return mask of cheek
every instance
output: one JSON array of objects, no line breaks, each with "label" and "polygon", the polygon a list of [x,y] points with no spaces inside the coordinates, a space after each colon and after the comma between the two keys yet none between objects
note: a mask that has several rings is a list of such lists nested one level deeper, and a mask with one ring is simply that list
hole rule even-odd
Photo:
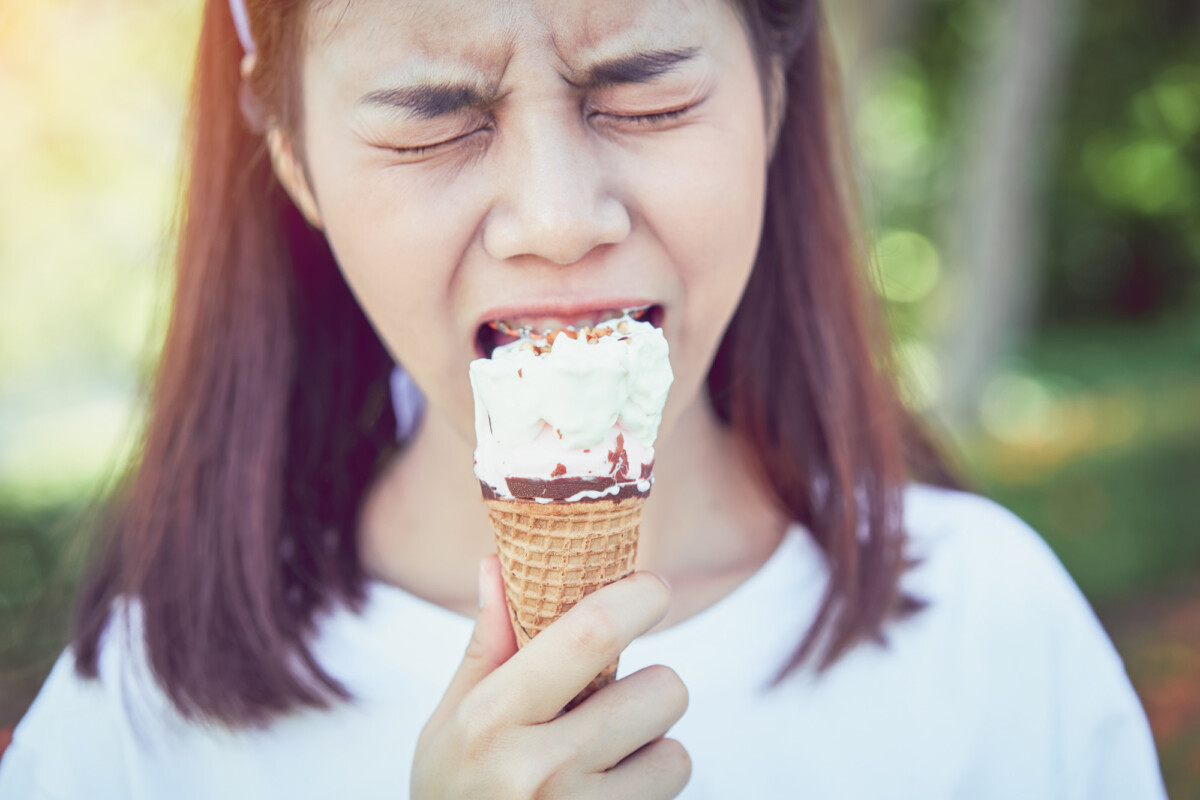
[{"label": "cheek", "polygon": [[659,235],[678,266],[689,297],[689,306],[701,305],[706,313],[713,313],[733,302],[748,275],[759,241],[763,211],[764,169],[760,148],[755,149],[749,137],[731,137],[714,143],[702,157],[695,160],[693,168],[679,171],[673,183],[664,185],[656,201]]},{"label": "cheek", "polygon": [[441,300],[435,288],[453,271],[449,256],[454,217],[438,217],[421,193],[404,186],[385,170],[339,168],[326,162],[326,174],[313,176],[327,237],[341,267],[380,328],[389,329],[402,324],[422,310],[437,311]]},{"label": "cheek", "polygon": [[441,214],[431,201],[431,192],[406,173],[386,164],[386,155],[356,140],[347,121],[339,111],[341,86],[330,77],[339,71],[316,57],[306,68],[305,117],[303,124],[307,162],[326,237],[347,280],[380,335],[398,358],[405,357],[404,344],[415,332],[428,329],[431,319],[443,310],[444,292],[438,290],[454,269],[449,261],[455,216]]},{"label": "cheek", "polygon": [[475,231],[469,190],[460,185],[431,185],[419,175],[373,161],[375,153],[360,159],[349,155],[350,147],[326,141],[318,128],[309,139],[314,188],[327,237],[345,277],[367,315],[396,359],[403,363],[426,392],[438,396],[447,364],[461,362],[451,306],[451,292],[458,264]]},{"label": "cheek", "polygon": [[[696,383],[702,378],[747,281],[760,242],[765,186],[765,148],[761,126],[749,125],[711,128],[686,150],[658,160],[645,181],[644,206],[647,219],[677,273],[684,299],[670,326],[679,344],[681,383],[690,374]],[[733,115],[762,114],[754,107],[727,112]]]},{"label": "cheek", "polygon": [[668,428],[698,397],[715,353],[748,279],[760,241],[763,214],[766,166],[765,137],[761,121],[761,107],[755,103],[740,103],[713,109],[713,120],[732,120],[698,125],[693,138],[680,141],[670,154],[660,153],[647,159],[641,170],[641,206],[647,222],[677,276],[681,295],[671,310],[667,325],[672,351],[671,361],[676,377],[664,418]]}]

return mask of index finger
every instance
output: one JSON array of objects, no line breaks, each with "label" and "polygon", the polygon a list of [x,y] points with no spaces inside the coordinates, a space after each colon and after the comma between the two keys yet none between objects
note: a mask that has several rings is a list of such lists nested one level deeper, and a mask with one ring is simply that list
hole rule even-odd
[{"label": "index finger", "polygon": [[664,581],[653,573],[642,571],[597,590],[584,598],[559,619],[550,625],[477,687],[480,703],[492,713],[517,724],[535,724],[553,719],[579,692],[636,638],[652,628],[664,617],[670,604],[670,590]]}]

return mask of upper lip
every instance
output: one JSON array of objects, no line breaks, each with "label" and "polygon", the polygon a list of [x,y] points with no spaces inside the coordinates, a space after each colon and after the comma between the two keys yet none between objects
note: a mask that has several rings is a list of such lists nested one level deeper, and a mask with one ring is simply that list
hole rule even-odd
[{"label": "upper lip", "polygon": [[503,320],[511,320],[525,317],[568,318],[605,310],[633,308],[654,305],[654,301],[642,298],[618,297],[616,298],[592,299],[577,301],[549,301],[507,305],[494,307],[483,312],[476,321],[472,334],[486,323]]}]

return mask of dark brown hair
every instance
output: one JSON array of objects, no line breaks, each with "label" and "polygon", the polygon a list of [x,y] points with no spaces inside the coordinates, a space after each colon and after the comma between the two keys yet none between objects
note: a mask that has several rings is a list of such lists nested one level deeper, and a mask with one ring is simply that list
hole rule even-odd
[{"label": "dark brown hair", "polygon": [[[389,357],[349,290],[322,235],[310,229],[274,179],[261,138],[245,121],[263,114],[275,124],[293,127],[298,117],[303,2],[248,2],[260,65],[241,100],[240,47],[225,0],[209,0],[205,10],[191,107],[188,187],[181,221],[174,306],[153,393],[141,457],[118,494],[78,600],[74,641],[78,669],[83,676],[96,676],[101,636],[119,598],[139,600],[150,666],[181,714],[237,725],[259,725],[296,706],[324,707],[348,694],[314,659],[308,644],[316,613],[334,602],[360,609],[366,584],[355,537],[360,503],[376,468],[393,451],[395,424],[388,402]],[[883,354],[887,352],[868,291],[836,112],[838,92],[817,0],[740,2],[765,77],[777,63],[785,76],[786,107],[769,175],[763,238],[748,287],[712,366],[707,385],[717,414],[745,440],[786,514],[807,526],[829,560],[831,580],[817,619],[785,672],[815,655],[825,668],[859,641],[879,637],[888,617],[918,607],[897,588],[905,568],[900,492],[918,461],[933,482],[951,483],[927,437],[899,402]]]}]

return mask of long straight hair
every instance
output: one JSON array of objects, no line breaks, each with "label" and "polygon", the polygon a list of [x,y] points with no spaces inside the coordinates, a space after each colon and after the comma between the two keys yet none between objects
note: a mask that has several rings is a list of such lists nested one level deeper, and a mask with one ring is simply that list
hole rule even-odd
[{"label": "long straight hair", "polygon": [[[314,658],[309,644],[318,612],[338,602],[360,609],[366,588],[356,537],[360,504],[373,475],[394,451],[395,424],[388,401],[389,356],[346,285],[324,237],[307,226],[276,180],[264,155],[262,127],[272,124],[297,128],[303,4],[251,0],[248,9],[259,55],[252,84],[243,89],[239,68],[242,52],[225,0],[209,0],[205,11],[191,102],[188,183],[179,235],[175,298],[139,459],[116,495],[80,592],[75,615],[74,648],[79,674],[96,677],[101,637],[119,600],[138,601],[150,667],[181,715],[235,725],[262,725],[294,707],[326,707],[349,694]],[[818,0],[739,2],[764,75],[781,65],[786,102],[768,180],[763,236],[751,278],[709,373],[708,388],[717,415],[747,443],[782,510],[809,529],[830,565],[830,581],[816,620],[779,677],[815,656],[822,670],[863,639],[880,639],[886,621],[920,606],[898,590],[905,567],[900,492],[914,470],[933,483],[953,483],[918,422],[902,407],[886,364],[886,345],[867,285],[836,112],[838,95]]]}]

